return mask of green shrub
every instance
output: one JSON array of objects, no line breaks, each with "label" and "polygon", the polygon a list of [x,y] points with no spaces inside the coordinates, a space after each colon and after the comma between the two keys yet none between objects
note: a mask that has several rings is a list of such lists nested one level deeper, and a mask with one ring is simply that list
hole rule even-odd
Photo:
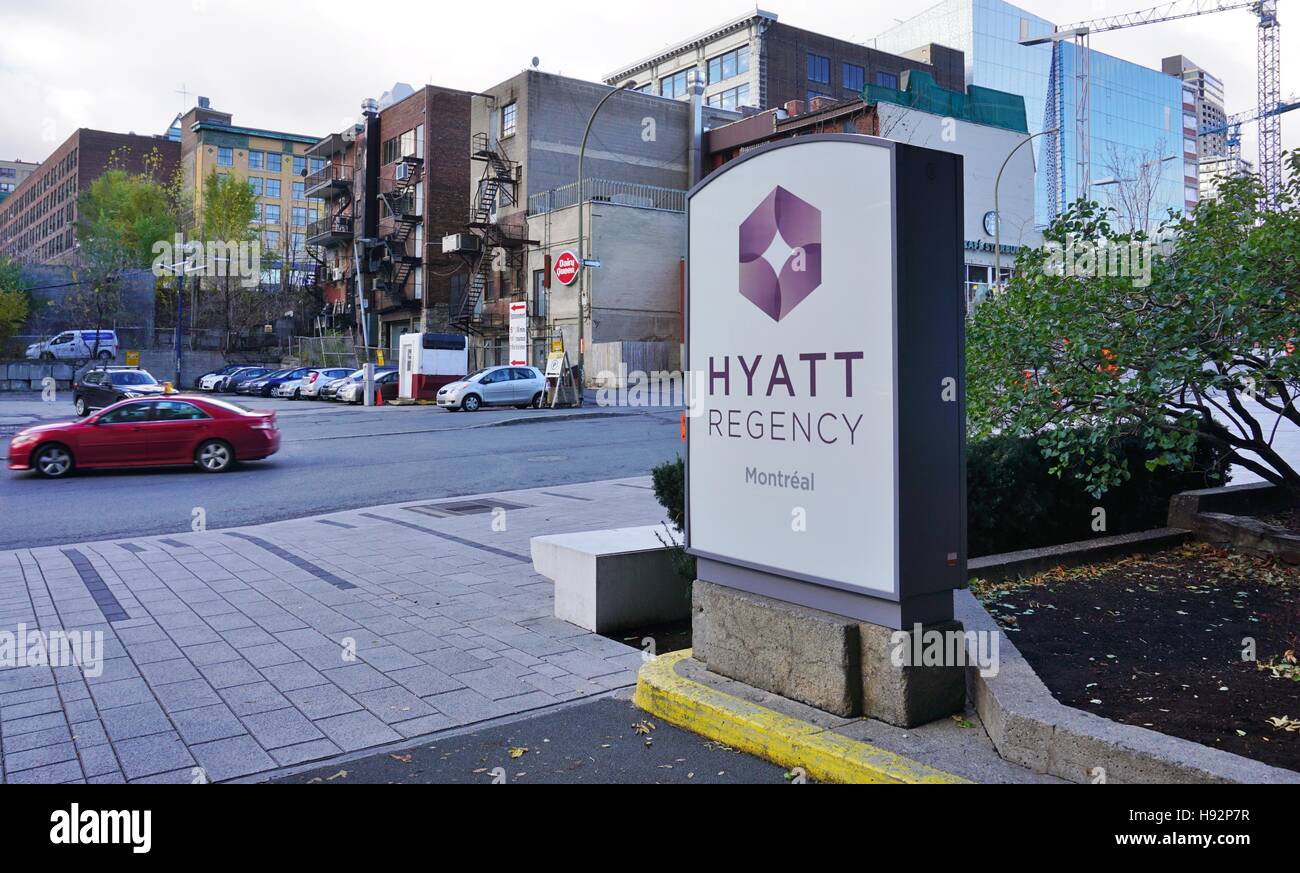
[{"label": "green shrub", "polygon": [[655,496],[668,513],[668,520],[680,531],[684,530],[685,502],[685,461],[679,455],[675,461],[666,462],[652,469],[652,473]]},{"label": "green shrub", "polygon": [[[1037,439],[997,436],[967,446],[967,515],[969,556],[974,557],[1080,541],[1099,536],[1136,532],[1165,526],[1170,497],[1177,492],[1226,484],[1222,453],[1199,442],[1194,467],[1182,472],[1163,465],[1149,471],[1145,463],[1149,453],[1138,437],[1125,438],[1119,452],[1127,462],[1130,478],[1096,499],[1086,491],[1083,482],[1067,472],[1059,477],[1050,471],[1056,462],[1044,458]],[[654,493],[678,531],[683,530],[685,509],[685,466],[681,457],[653,468]],[[1105,511],[1105,530],[1094,530],[1097,508]]]},{"label": "green shrub", "polygon": [[[968,553],[974,557],[1085,540],[1093,537],[1135,532],[1165,526],[1170,496],[1182,491],[1225,484],[1227,476],[1219,472],[1223,465],[1222,453],[1202,442],[1198,445],[1192,469],[1179,471],[1163,465],[1149,471],[1145,463],[1150,454],[1139,437],[1124,438],[1117,453],[1126,461],[1131,478],[1096,498],[1086,492],[1083,482],[1068,471],[1059,477],[1050,471],[1056,461],[1044,458],[1037,439],[997,436],[967,446]],[[1094,530],[1097,508],[1105,511],[1105,530]]]}]

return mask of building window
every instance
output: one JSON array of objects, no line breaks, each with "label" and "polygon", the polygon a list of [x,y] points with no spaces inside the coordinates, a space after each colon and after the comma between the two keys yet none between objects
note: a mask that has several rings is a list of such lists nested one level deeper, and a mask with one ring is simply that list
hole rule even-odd
[{"label": "building window", "polygon": [[875,74],[875,85],[882,87],[897,90],[899,86],[899,78],[896,73],[885,71],[877,71]]},{"label": "building window", "polygon": [[386,165],[395,162],[399,155],[398,146],[399,142],[397,137],[385,141],[382,145],[381,164]]},{"label": "building window", "polygon": [[265,196],[272,199],[277,199],[281,198],[281,180],[274,178],[267,178],[265,181]]},{"label": "building window", "polygon": [[1189,202],[1196,202],[1199,198],[1199,189],[1195,186],[1185,186],[1185,200]]},{"label": "building window", "polygon": [[259,170],[264,169],[265,163],[265,153],[261,151],[250,151],[248,155],[248,165],[250,170],[255,169]]},{"label": "building window", "polygon": [[537,270],[533,272],[532,291],[532,298],[530,310],[530,315],[537,317],[543,317],[547,315],[545,279],[545,270]]},{"label": "building window", "polygon": [[807,78],[811,81],[824,84],[829,84],[830,80],[830,61],[828,57],[818,55],[810,53],[807,56]]},{"label": "building window", "polygon": [[304,227],[307,223],[307,211],[305,207],[293,207],[291,210],[291,224],[295,227]]},{"label": "building window", "polygon": [[729,110],[735,110],[742,106],[749,105],[750,85],[747,83],[710,96],[706,100],[708,106]]},{"label": "building window", "polygon": [[709,60],[707,69],[708,73],[708,83],[713,84],[747,73],[749,69],[749,47],[746,45]]},{"label": "building window", "polygon": [[268,230],[264,232],[265,248],[270,252],[278,252],[280,243],[280,235],[279,231]]},{"label": "building window", "polygon": [[324,169],[325,163],[324,159],[320,158],[310,158],[310,173],[319,173]]},{"label": "building window", "polygon": [[416,137],[415,130],[413,129],[400,134],[400,155],[404,157],[416,155]]},{"label": "building window", "polygon": [[307,161],[305,157],[295,155],[293,158],[293,174],[297,176],[305,175],[307,171]]},{"label": "building window", "polygon": [[842,66],[842,85],[845,90],[856,92],[861,92],[865,85],[865,71],[863,67],[845,62]]},{"label": "building window", "polygon": [[423,299],[424,285],[423,267],[418,266],[413,268],[412,273],[412,293],[413,299],[419,300]]},{"label": "building window", "polygon": [[1197,150],[1197,144],[1195,138],[1184,138],[1184,151],[1188,154],[1196,154]]},{"label": "building window", "polygon": [[660,92],[661,96],[672,98],[684,97],[687,93],[688,77],[690,73],[696,71],[694,66],[664,77],[660,81]]},{"label": "building window", "polygon": [[281,217],[281,207],[276,204],[264,204],[265,223],[270,224],[279,224]]},{"label": "building window", "polygon": [[292,197],[296,200],[305,200],[305,182],[294,182],[292,188]]},{"label": "building window", "polygon": [[305,234],[298,232],[294,232],[291,237],[293,249],[296,255],[305,251]]},{"label": "building window", "polygon": [[278,173],[282,172],[282,155],[279,153],[268,152],[266,155],[266,168],[269,172]]},{"label": "building window", "polygon": [[264,181],[263,177],[257,176],[250,176],[248,179],[248,183],[255,197],[256,196],[263,196],[264,185]]},{"label": "building window", "polygon": [[233,149],[226,147],[218,147],[218,165],[223,166],[233,166]]},{"label": "building window", "polygon": [[263,204],[259,203],[254,203],[254,216],[253,223],[263,223]]},{"label": "building window", "polygon": [[507,138],[515,135],[517,128],[517,105],[514,101],[502,107],[501,112],[501,138]]}]

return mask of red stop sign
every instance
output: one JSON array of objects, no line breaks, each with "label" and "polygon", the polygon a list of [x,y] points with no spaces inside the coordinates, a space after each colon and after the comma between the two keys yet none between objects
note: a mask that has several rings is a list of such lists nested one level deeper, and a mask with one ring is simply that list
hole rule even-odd
[{"label": "red stop sign", "polygon": [[564,251],[555,259],[553,270],[556,279],[566,286],[570,285],[577,279],[580,269],[580,263],[577,257],[570,251]]}]

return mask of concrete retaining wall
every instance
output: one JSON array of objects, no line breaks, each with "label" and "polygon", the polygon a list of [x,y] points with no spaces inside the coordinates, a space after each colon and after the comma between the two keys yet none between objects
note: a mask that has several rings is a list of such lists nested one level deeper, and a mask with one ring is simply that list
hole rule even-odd
[{"label": "concrete retaining wall", "polygon": [[0,362],[0,392],[40,392],[45,386],[45,379],[51,378],[55,379],[55,387],[60,390],[69,388],[74,375],[74,367],[69,363],[46,363],[22,361],[20,362]]}]

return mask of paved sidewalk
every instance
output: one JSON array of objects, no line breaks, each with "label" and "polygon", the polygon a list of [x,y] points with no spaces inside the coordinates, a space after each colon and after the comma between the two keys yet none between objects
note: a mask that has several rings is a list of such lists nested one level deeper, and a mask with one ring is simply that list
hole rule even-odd
[{"label": "paved sidewalk", "polygon": [[645,477],[388,506],[224,531],[0,552],[0,633],[26,629],[104,631],[104,664],[98,677],[76,667],[0,666],[0,782],[184,782],[237,780],[635,685],[641,653],[553,618],[552,583],[532,572],[528,540],[539,534],[657,523],[664,518]]}]

